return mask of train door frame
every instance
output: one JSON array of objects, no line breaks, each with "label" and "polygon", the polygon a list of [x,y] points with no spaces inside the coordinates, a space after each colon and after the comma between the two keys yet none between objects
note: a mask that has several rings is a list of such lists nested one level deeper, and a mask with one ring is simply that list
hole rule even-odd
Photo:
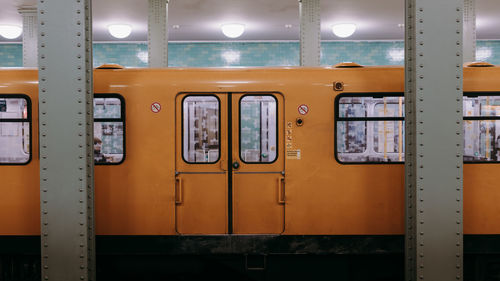
[{"label": "train door frame", "polygon": [[[175,158],[175,211],[175,229],[177,233],[190,235],[202,234],[282,234],[285,230],[285,158],[284,139],[285,117],[285,99],[282,93],[274,91],[264,92],[180,92],[175,97],[175,142],[176,153]],[[246,96],[273,96],[276,101],[276,160],[271,163],[244,163],[240,154],[240,100]],[[189,96],[216,96],[219,102],[219,159],[212,163],[188,163],[184,158],[184,117],[183,113],[184,99]],[[257,231],[238,231],[238,225],[235,230],[235,211],[242,202],[235,199],[235,178],[243,178],[243,174],[252,175],[256,178],[264,178],[277,177],[276,183],[275,202],[280,208],[279,231],[275,224],[270,232],[264,227],[256,227]],[[200,223],[199,218],[196,214],[195,207],[191,206],[193,212],[187,215],[183,213],[183,207],[187,207],[185,201],[188,193],[196,188],[191,185],[186,193],[186,179],[192,182],[196,175],[225,175],[224,191],[226,195],[225,208],[225,228],[218,220],[218,227],[214,228],[206,221]],[[220,177],[215,184],[213,180],[204,181],[197,179],[198,184],[210,182],[211,186],[217,185],[219,199],[222,191],[220,186],[222,182]],[[234,162],[242,163],[242,167],[252,167],[252,171],[241,171],[236,172],[233,166]],[[215,204],[217,216],[223,217],[220,205]],[[256,222],[268,220],[268,216],[262,217],[257,217],[253,219]],[[206,212],[211,213],[203,203],[198,202],[202,209],[205,208]],[[273,164],[275,170],[269,171],[269,164]],[[261,206],[252,206],[260,208],[258,213],[262,213]],[[209,216],[206,220],[214,219],[213,215]],[[247,201],[246,207],[252,207]],[[187,232],[185,225],[190,225]],[[195,225],[202,225],[197,230]],[[274,222],[267,221],[268,226]],[[278,210],[268,206],[270,210]],[[278,223],[275,216],[274,224]],[[278,172],[277,165],[281,165]],[[214,196],[212,193],[205,196]]]}]

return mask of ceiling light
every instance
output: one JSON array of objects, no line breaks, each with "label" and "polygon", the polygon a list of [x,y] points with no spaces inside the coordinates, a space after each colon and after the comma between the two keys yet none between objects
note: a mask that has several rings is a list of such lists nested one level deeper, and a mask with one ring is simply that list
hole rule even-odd
[{"label": "ceiling light", "polygon": [[5,38],[8,39],[14,39],[18,37],[22,34],[22,28],[18,26],[12,25],[0,25],[0,35]]},{"label": "ceiling light", "polygon": [[287,24],[286,23],[285,28],[290,29],[293,27],[291,24]]},{"label": "ceiling light", "polygon": [[241,36],[244,33],[245,29],[245,25],[241,24],[225,24],[221,26],[221,29],[224,35],[230,38],[237,38]]},{"label": "ceiling light", "polygon": [[180,27],[180,25],[173,25],[172,28],[175,29],[179,29]]},{"label": "ceiling light", "polygon": [[111,35],[116,38],[121,39],[128,37],[131,33],[132,32],[132,28],[130,25],[122,24],[114,24],[108,26],[108,30]]},{"label": "ceiling light", "polygon": [[348,24],[338,24],[333,26],[332,29],[333,33],[338,37],[345,38],[351,36],[356,30],[356,25],[351,23],[346,23]]}]

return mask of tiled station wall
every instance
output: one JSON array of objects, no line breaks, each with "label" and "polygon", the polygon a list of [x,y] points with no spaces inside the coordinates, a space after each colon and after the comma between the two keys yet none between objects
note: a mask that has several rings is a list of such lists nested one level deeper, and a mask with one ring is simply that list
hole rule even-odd
[{"label": "tiled station wall", "polygon": [[[236,66],[297,66],[299,62],[299,42],[195,42],[191,43],[171,42],[169,46],[169,67],[213,67]],[[363,65],[404,65],[404,41],[357,41],[337,42],[322,42],[321,65],[332,65],[342,62],[350,61],[359,63]],[[147,67],[147,45],[143,43],[94,43],[94,65],[98,66],[105,63],[116,63],[128,67]],[[22,44],[0,44],[0,67],[22,67]],[[477,42],[477,59],[500,65],[500,41],[491,40]]]}]

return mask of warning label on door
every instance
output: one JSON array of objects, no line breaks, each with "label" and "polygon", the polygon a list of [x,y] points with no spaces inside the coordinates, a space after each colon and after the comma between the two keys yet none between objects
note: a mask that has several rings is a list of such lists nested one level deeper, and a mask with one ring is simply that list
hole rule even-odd
[{"label": "warning label on door", "polygon": [[299,114],[304,115],[306,115],[309,111],[309,107],[305,104],[303,104],[299,106],[298,109]]},{"label": "warning label on door", "polygon": [[151,106],[151,111],[154,113],[159,113],[161,110],[161,104],[157,102],[154,102]]},{"label": "warning label on door", "polygon": [[300,160],[301,158],[301,153],[300,149],[295,149],[297,150],[287,150],[286,153],[286,159],[295,160]]}]

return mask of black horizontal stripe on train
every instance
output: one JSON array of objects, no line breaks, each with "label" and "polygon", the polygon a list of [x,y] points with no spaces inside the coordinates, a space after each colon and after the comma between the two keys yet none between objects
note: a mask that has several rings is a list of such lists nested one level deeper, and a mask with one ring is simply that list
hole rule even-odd
[{"label": "black horizontal stripe on train", "polygon": [[463,119],[466,120],[480,121],[495,120],[500,120],[500,116],[464,116]]},{"label": "black horizontal stripe on train", "polygon": [[94,122],[122,122],[125,120],[122,118],[94,118]]},{"label": "black horizontal stripe on train", "polygon": [[[406,117],[338,117],[337,121],[387,121],[404,121]],[[462,118],[464,119],[462,120],[482,121],[495,120],[500,120],[500,116],[467,116]]]},{"label": "black horizontal stripe on train", "polygon": [[[300,254],[323,255],[355,255],[404,254],[404,235],[398,235],[276,235],[238,235],[174,236],[96,236],[96,250],[98,255],[196,255],[257,254]],[[0,255],[22,255],[29,254],[40,255],[40,236],[0,236]],[[464,235],[464,254],[500,254],[500,234],[494,235]]]},{"label": "black horizontal stripe on train", "polygon": [[20,119],[16,118],[10,119],[6,118],[2,118],[1,120],[0,118],[0,123],[5,122],[7,123],[12,122],[10,123],[18,122],[29,123],[30,121],[30,119]]},{"label": "black horizontal stripe on train", "polygon": [[404,121],[404,117],[337,117],[337,120],[335,121]]}]

